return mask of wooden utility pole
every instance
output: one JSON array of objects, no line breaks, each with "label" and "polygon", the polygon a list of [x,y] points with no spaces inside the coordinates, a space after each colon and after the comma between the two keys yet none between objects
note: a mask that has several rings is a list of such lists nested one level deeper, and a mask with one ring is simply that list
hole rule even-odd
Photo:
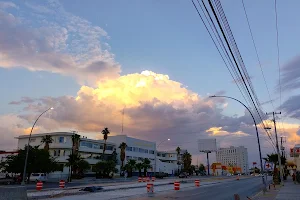
[{"label": "wooden utility pole", "polygon": [[269,115],[271,114],[273,117],[274,128],[275,132],[276,146],[277,154],[278,156],[279,168],[281,183],[283,185],[284,185],[283,182],[283,173],[281,161],[281,156],[279,148],[278,137],[277,133],[276,122],[275,115],[280,114],[282,113],[280,112],[271,112],[273,113],[267,113],[265,114]]}]

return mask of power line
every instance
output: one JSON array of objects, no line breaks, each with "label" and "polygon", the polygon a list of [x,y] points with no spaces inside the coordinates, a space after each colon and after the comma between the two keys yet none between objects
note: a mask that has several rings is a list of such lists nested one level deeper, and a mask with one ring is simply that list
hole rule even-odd
[{"label": "power line", "polygon": [[[262,110],[256,94],[252,85],[251,80],[247,80],[245,81],[244,77],[241,72],[230,46],[225,34],[213,8],[210,1],[209,2],[216,19],[218,23],[220,29],[222,33],[228,48],[235,63],[236,67],[234,66],[233,62],[230,57],[216,28],[208,10],[207,9],[203,0],[202,3],[206,11],[206,12],[210,19],[210,21],[208,20],[204,11],[198,0],[197,0],[200,7],[214,34],[217,39],[217,35],[220,40],[216,39],[221,47],[224,54],[227,54],[223,57],[205,22],[193,0],[192,2],[197,12],[210,36],[213,41],[227,68],[234,80],[242,79],[243,83],[242,87],[246,93],[248,98],[249,102],[252,102],[253,106],[256,110],[261,122],[263,123],[259,125],[265,127],[264,123],[261,116]],[[235,47],[233,50],[238,57],[238,61],[242,66],[243,73],[246,77],[250,77],[247,72],[247,70],[245,67],[239,51],[237,47],[236,43],[232,34],[224,13],[223,11],[219,13],[223,21],[223,27],[225,23],[225,25],[227,36],[229,36],[231,45]],[[225,56],[231,65],[232,70],[238,78],[235,79],[224,58]],[[235,82],[238,87],[246,102],[247,101],[236,80]],[[246,83],[247,82],[253,95],[254,95],[255,103]],[[270,140],[273,142],[268,132],[266,132]],[[219,2],[218,6],[219,12],[221,7],[221,6]],[[266,130],[261,127],[264,131]],[[257,103],[258,109],[256,106]],[[240,78],[239,76],[240,73]]]},{"label": "power line", "polygon": [[[205,22],[193,0],[191,0],[201,20],[210,36],[210,37],[212,40],[225,65],[230,73],[231,77],[232,75],[233,80],[237,80],[236,79],[233,75],[229,68],[229,67],[222,54],[220,51],[220,50],[214,39]],[[213,32],[216,38],[216,33],[219,37],[220,41],[218,40],[217,40],[220,46],[222,45],[224,49],[222,49],[224,53],[224,51],[225,51],[228,57],[226,57],[228,61],[228,62],[232,62],[224,45],[217,31],[215,32],[217,33]],[[246,102],[248,102],[247,101],[242,91],[241,90],[240,86],[235,82],[239,90]],[[197,0],[199,5],[200,5],[199,1]],[[215,28],[216,31],[216,28],[214,24],[213,24]],[[202,10],[203,11],[202,7],[200,6]],[[207,17],[206,19],[208,20]],[[206,15],[205,16],[206,18]]]},{"label": "power line", "polygon": [[280,100],[280,108],[281,106],[281,77],[280,62],[280,57],[279,42],[279,38],[278,25],[278,21],[277,6],[277,0],[274,1],[275,8],[275,12],[276,26],[276,34],[277,50],[277,62],[278,66],[279,78],[279,84]]},{"label": "power line", "polygon": [[275,108],[270,94],[268,86],[266,80],[262,67],[260,59],[258,53],[254,38],[250,24],[248,16],[246,10],[244,2],[244,0],[242,0],[242,3],[243,7],[247,22],[251,37],[253,44],[256,54],[257,58],[260,68],[264,81],[264,82],[266,86],[267,91],[271,102],[274,110],[275,110]]}]

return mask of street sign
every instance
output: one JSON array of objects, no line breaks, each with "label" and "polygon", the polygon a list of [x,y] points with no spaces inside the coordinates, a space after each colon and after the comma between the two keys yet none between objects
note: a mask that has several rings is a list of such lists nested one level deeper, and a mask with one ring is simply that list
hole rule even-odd
[{"label": "street sign", "polygon": [[265,162],[264,169],[267,170],[273,170],[273,163],[267,162]]}]

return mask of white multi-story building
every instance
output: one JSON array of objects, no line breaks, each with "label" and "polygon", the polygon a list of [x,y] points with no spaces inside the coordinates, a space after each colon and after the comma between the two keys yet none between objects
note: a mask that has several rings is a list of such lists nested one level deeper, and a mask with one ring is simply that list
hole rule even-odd
[{"label": "white multi-story building", "polygon": [[[177,151],[157,151],[155,142],[152,142],[129,137],[125,135],[118,135],[116,136],[108,136],[105,154],[110,156],[116,149],[118,162],[117,167],[120,170],[121,163],[120,158],[120,150],[119,145],[123,142],[127,143],[126,154],[124,165],[128,160],[133,159],[139,162],[146,158],[148,158],[151,162],[151,168],[147,171],[154,172],[155,162],[155,152],[157,152],[156,161],[156,172],[164,172],[170,174],[174,174],[180,166],[177,165]],[[39,146],[39,148],[44,148],[44,144],[42,144],[42,138],[47,135],[52,135],[53,142],[49,146],[49,154],[54,157],[58,163],[64,165],[62,172],[51,173],[53,177],[59,175],[63,178],[69,175],[69,167],[66,167],[67,159],[72,151],[72,135],[75,133],[69,132],[53,132],[49,133],[32,134],[30,144],[32,146]],[[91,164],[91,170],[93,165],[99,162],[103,151],[104,141],[100,140],[89,139],[81,135],[80,139],[78,153],[87,161]],[[28,144],[29,135],[22,135],[18,137],[18,149],[22,149]],[[179,159],[181,160],[182,154],[186,151],[182,149]]]},{"label": "white multi-story building", "polygon": [[248,155],[247,148],[246,148],[243,146],[236,147],[232,146],[228,147],[230,148],[220,148],[216,153],[216,160],[224,165],[229,166],[231,165],[234,166],[240,167],[242,171],[242,173],[248,173]]},{"label": "white multi-story building", "polygon": [[[128,160],[133,159],[137,161],[142,161],[144,158],[148,158],[151,162],[151,169],[149,169],[149,172],[154,172],[155,164],[156,164],[156,168],[156,172],[164,172],[169,174],[173,174],[178,170],[177,159],[177,152],[175,151],[158,151],[156,148],[156,143],[154,142],[147,141],[134,138],[126,136],[127,135],[119,135],[115,136],[109,136],[108,142],[109,141],[115,143],[117,147],[123,142],[127,144],[126,153],[126,157],[124,162],[125,164]],[[121,149],[117,148],[117,153],[120,154],[120,150]],[[156,163],[155,162],[155,152],[157,152],[156,161]],[[186,151],[182,151],[181,155]],[[119,163],[120,159],[118,155]]]},{"label": "white multi-story building", "polygon": [[[53,142],[49,146],[49,151],[50,155],[54,157],[58,163],[63,164],[63,165],[67,163],[67,157],[71,154],[73,145],[72,140],[72,135],[75,133],[67,132],[52,132],[50,133],[34,134],[31,136],[30,145],[33,146],[39,146],[39,148],[44,148],[44,144],[42,144],[42,140],[43,136],[48,135],[52,135]],[[89,139],[83,136],[80,137],[78,153],[87,161],[91,164],[91,168],[100,160],[100,156],[103,152],[104,140],[95,140]],[[29,135],[22,135],[17,137],[18,141],[18,149],[22,149],[28,144]],[[113,151],[116,147],[114,143],[107,141],[107,144],[105,152],[106,155],[111,155]],[[69,175],[69,167],[64,166],[62,172],[58,173],[52,173],[52,176],[59,176],[57,175],[64,176],[60,178],[64,178]]]}]

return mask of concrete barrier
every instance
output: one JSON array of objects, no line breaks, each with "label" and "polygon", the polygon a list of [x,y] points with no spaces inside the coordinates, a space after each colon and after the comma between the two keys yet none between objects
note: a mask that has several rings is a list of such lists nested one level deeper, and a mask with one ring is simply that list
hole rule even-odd
[{"label": "concrete barrier", "polygon": [[13,186],[15,187],[9,186],[11,187],[8,186],[4,187],[0,187],[0,200],[27,200],[27,195],[26,188],[22,186]]}]

